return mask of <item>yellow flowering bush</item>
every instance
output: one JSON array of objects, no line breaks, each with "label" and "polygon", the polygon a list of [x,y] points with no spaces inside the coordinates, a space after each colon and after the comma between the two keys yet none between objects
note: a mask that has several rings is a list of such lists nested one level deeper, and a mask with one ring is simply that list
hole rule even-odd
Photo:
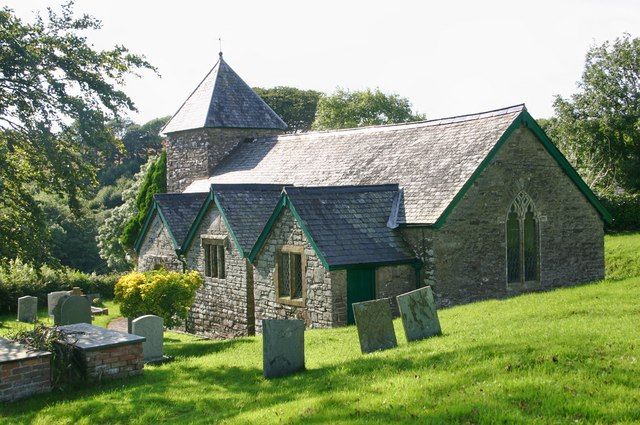
[{"label": "yellow flowering bush", "polygon": [[134,318],[148,313],[162,317],[166,326],[173,327],[186,319],[188,311],[194,300],[196,291],[202,283],[202,278],[200,274],[194,271],[185,273],[162,270],[146,272],[131,272],[121,277],[115,287],[115,300],[120,303],[120,310],[125,317]]}]

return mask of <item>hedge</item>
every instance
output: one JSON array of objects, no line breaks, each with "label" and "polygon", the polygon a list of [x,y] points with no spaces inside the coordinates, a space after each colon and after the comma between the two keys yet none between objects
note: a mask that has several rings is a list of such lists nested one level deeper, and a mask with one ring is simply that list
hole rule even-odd
[{"label": "hedge", "polygon": [[613,219],[612,223],[607,225],[606,228],[609,231],[627,231],[640,230],[640,194],[632,194],[627,193],[623,194],[608,194],[601,197],[602,203],[612,215]]},{"label": "hedge", "polygon": [[39,307],[45,307],[47,303],[47,294],[54,291],[67,290],[80,286],[84,293],[98,293],[104,298],[113,298],[115,284],[119,276],[115,275],[103,275],[87,274],[68,268],[54,269],[45,265],[39,269],[18,260],[14,260],[7,265],[0,266],[0,314],[16,313],[17,307],[17,298],[28,295],[37,296]]}]

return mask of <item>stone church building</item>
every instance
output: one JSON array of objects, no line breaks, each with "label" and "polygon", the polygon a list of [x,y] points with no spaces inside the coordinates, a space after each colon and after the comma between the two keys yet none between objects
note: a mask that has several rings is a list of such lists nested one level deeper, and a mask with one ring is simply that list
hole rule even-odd
[{"label": "stone church building", "polygon": [[255,334],[264,318],[302,318],[309,327],[333,327],[353,323],[351,303],[389,296],[395,309],[394,296],[425,285],[432,285],[438,304],[444,306],[603,279],[604,275],[604,221],[611,220],[607,211],[522,105],[474,114],[420,122],[320,132],[285,134],[286,124],[220,57],[219,61],[187,99],[163,130],[167,137],[167,175],[169,194],[156,195],[136,244],[139,269],[165,268],[199,270],[205,278],[190,313],[189,330],[212,337],[231,337]]}]

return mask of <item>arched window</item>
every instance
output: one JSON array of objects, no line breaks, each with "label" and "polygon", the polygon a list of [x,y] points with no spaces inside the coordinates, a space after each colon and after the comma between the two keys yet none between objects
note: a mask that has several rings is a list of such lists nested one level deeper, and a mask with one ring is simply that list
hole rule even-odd
[{"label": "arched window", "polygon": [[508,283],[535,281],[539,280],[539,245],[538,240],[539,228],[538,221],[536,218],[534,205],[530,197],[525,192],[520,192],[514,200],[508,212],[506,228],[507,238],[507,279]]}]

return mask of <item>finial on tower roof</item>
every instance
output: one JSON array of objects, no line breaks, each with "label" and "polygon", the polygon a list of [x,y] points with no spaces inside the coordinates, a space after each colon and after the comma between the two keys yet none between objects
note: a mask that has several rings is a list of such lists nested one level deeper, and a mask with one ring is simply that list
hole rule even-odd
[{"label": "finial on tower roof", "polygon": [[222,50],[222,46],[221,37],[219,37],[219,56],[222,60],[223,55]]}]

